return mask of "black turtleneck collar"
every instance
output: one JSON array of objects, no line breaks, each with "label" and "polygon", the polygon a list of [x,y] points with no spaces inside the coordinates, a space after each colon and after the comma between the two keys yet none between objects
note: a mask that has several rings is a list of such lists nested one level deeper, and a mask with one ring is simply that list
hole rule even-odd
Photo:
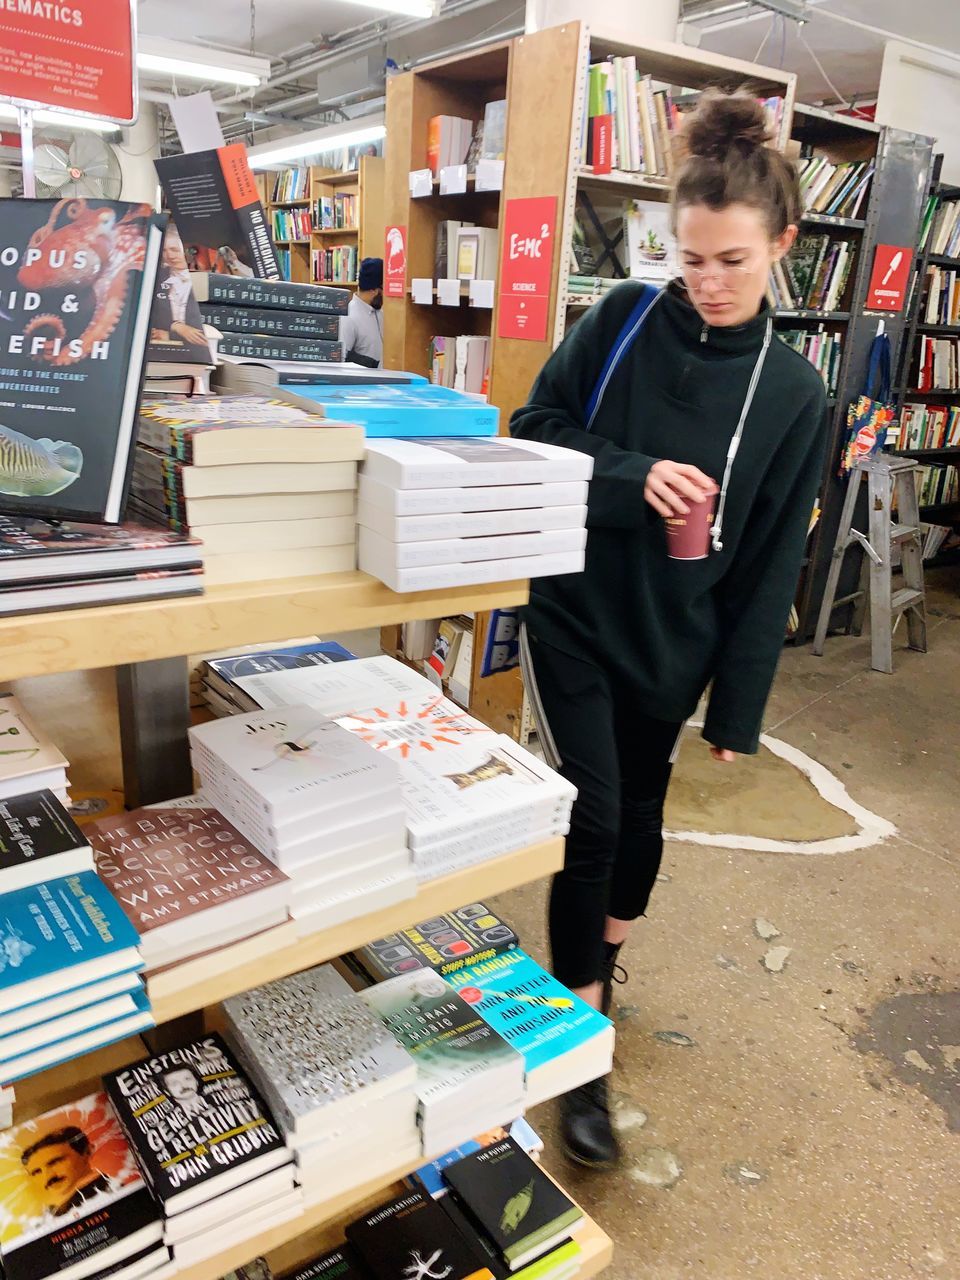
[{"label": "black turtleneck collar", "polygon": [[765,297],[756,316],[743,324],[734,326],[711,326],[702,317],[693,305],[683,285],[675,280],[667,286],[660,304],[674,327],[686,340],[711,347],[717,350],[737,354],[743,354],[758,349],[762,341],[771,309]]}]

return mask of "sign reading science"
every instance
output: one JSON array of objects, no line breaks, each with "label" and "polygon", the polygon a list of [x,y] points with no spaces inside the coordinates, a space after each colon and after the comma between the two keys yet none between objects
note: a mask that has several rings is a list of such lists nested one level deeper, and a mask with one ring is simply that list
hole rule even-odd
[{"label": "sign reading science", "polygon": [[50,108],[91,115],[123,125],[136,120],[135,61],[135,0],[0,0],[0,98],[26,108]]}]

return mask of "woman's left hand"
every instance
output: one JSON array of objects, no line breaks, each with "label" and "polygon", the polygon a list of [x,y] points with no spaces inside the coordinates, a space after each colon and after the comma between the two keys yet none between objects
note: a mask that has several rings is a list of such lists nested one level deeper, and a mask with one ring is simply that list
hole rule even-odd
[{"label": "woman's left hand", "polygon": [[736,759],[736,753],[727,749],[711,746],[710,753],[714,760],[721,763],[733,763]]}]

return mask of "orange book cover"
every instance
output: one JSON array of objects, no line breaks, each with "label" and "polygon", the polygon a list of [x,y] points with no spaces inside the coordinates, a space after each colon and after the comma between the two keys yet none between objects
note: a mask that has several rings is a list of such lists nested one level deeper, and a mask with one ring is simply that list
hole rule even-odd
[{"label": "orange book cover", "polygon": [[427,155],[428,165],[435,177],[439,175],[443,121],[443,116],[435,116],[428,121]]}]

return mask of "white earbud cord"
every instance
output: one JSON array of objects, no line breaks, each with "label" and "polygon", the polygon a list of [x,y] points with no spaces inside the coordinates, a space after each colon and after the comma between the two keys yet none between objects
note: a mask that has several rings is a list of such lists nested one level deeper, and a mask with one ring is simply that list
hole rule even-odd
[{"label": "white earbud cord", "polygon": [[723,550],[722,531],[728,487],[735,457],[738,451],[745,424],[762,372],[768,349],[772,339],[772,318],[768,316],[762,346],[752,374],[737,426],[728,448],[715,521],[710,530],[713,551],[718,552]]}]

